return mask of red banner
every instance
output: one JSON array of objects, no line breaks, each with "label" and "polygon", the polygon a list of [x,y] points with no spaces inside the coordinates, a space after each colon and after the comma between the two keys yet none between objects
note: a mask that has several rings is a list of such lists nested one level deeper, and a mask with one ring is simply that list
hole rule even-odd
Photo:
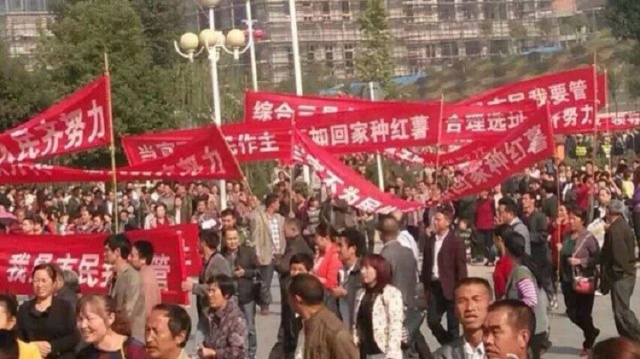
[{"label": "red banner", "polygon": [[611,113],[601,114],[598,118],[598,131],[618,132],[636,129],[640,126],[640,112],[620,112],[618,113]]},{"label": "red banner", "polygon": [[294,138],[293,160],[298,163],[310,166],[333,196],[346,201],[349,205],[366,212],[387,214],[397,209],[406,212],[412,211],[422,207],[423,203],[402,200],[380,190],[338,159],[316,144],[306,136],[296,131]]},{"label": "red banner", "polygon": [[486,154],[482,157],[480,165],[472,171],[466,172],[461,180],[456,183],[443,194],[445,199],[453,200],[480,192],[480,191],[492,188],[510,176],[538,162],[546,159],[554,154],[553,128],[548,116],[536,116],[523,125],[507,133],[504,137],[488,150]]},{"label": "red banner", "polygon": [[51,157],[99,147],[109,145],[111,141],[111,131],[112,121],[109,117],[108,106],[108,96],[110,89],[109,77],[104,75],[19,126],[0,134],[0,164],[35,161]]},{"label": "red banner", "polygon": [[[243,178],[240,169],[231,152],[225,143],[220,132],[216,126],[212,125],[199,129],[199,136],[183,146],[176,147],[175,152],[167,157],[135,165],[117,169],[115,174],[119,181],[133,181],[149,179],[184,180],[207,179],[218,179],[233,180]],[[0,164],[0,183],[8,184],[19,183],[74,182],[109,181],[112,175],[111,170],[84,170],[58,166],[54,166],[30,163],[17,163],[15,164]]]},{"label": "red banner", "polygon": [[540,108],[549,102],[552,122],[556,134],[568,134],[593,131],[594,125],[593,121],[598,109],[602,108],[605,104],[607,94],[606,77],[601,74],[597,75],[597,85],[595,81],[594,67],[586,67],[537,77],[527,80],[513,83],[490,90],[462,101],[457,104],[491,106],[509,104],[521,104],[529,100],[535,100]]},{"label": "red banner", "polygon": [[[74,235],[60,236],[52,235],[30,236],[24,235],[0,236],[0,287],[16,295],[32,295],[31,274],[34,267],[41,263],[57,263],[64,269],[74,270],[78,274],[82,293],[105,293],[112,273],[111,265],[104,263],[104,242],[106,235],[97,235]],[[189,294],[182,291],[181,284],[187,277],[184,252],[181,243],[181,231],[185,225],[161,229],[127,232],[127,236],[134,242],[143,239],[151,241],[154,245],[155,253],[152,265],[156,273],[161,290],[163,301],[181,304],[189,304]]]},{"label": "red banner", "polygon": [[[291,127],[289,123],[279,122],[272,123],[267,126],[256,126],[252,124],[242,123],[223,125],[221,129],[232,153],[236,156],[237,162],[247,162],[263,160],[285,159],[290,157],[291,149]],[[156,159],[165,157],[173,153],[175,147],[185,144],[201,133],[201,128],[181,130],[175,130],[139,135],[122,137],[122,145],[130,165],[134,165]]]},{"label": "red banner", "polygon": [[378,108],[387,106],[390,102],[376,102],[358,99],[334,97],[308,96],[299,96],[291,94],[247,91],[245,94],[245,105],[244,109],[245,117],[245,122],[266,122],[278,120],[285,120],[290,121],[295,117],[297,121],[301,123],[306,122],[306,118],[322,114],[332,114],[348,112],[370,108]]}]

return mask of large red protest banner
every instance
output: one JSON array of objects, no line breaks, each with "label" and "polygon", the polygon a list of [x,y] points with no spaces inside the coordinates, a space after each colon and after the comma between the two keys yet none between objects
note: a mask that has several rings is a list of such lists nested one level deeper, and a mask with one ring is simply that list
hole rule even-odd
[{"label": "large red protest banner", "polygon": [[247,91],[245,94],[245,104],[244,108],[245,122],[266,122],[282,120],[290,121],[295,117],[298,122],[307,122],[306,118],[321,114],[342,114],[356,110],[384,107],[393,102],[376,102],[359,99],[345,98],[341,97],[299,96],[291,94]]},{"label": "large red protest banner", "polygon": [[[197,138],[182,146],[176,147],[175,152],[166,157],[122,168],[116,169],[117,180],[132,181],[150,179],[161,179],[181,181],[200,179],[214,179],[237,180],[242,179],[242,174],[238,164],[216,126],[212,125],[200,129],[200,133]],[[110,170],[84,170],[65,167],[30,163],[16,163],[12,164],[0,164],[0,183],[10,184],[19,183],[73,182],[110,181],[112,173]]]},{"label": "large red protest banner", "polygon": [[[31,284],[31,274],[34,267],[41,263],[56,263],[63,268],[75,271],[78,275],[82,293],[106,293],[112,273],[112,267],[104,262],[104,242],[106,235],[97,235],[77,235],[57,236],[53,235],[31,236],[22,235],[0,236],[0,288],[16,295],[31,295],[33,291]],[[181,226],[160,229],[127,232],[127,236],[133,241],[145,239],[152,242],[156,251],[152,264],[160,286],[163,301],[188,305],[189,296],[181,290],[181,284],[187,277],[184,254],[180,234]]]},{"label": "large red protest banner", "polygon": [[548,116],[535,116],[525,125],[519,126],[505,135],[502,139],[488,149],[480,160],[480,164],[472,171],[465,172],[463,178],[447,190],[443,195],[443,199],[454,200],[492,188],[513,174],[523,170],[523,169],[548,158],[554,154],[553,127]]},{"label": "large red protest banner", "polygon": [[309,138],[296,130],[294,137],[293,162],[310,166],[327,188],[332,196],[346,201],[349,205],[366,212],[387,214],[397,209],[406,212],[412,211],[422,207],[423,203],[402,200],[380,190],[338,159],[316,144]]},{"label": "large red protest banner", "polygon": [[106,75],[99,78],[20,125],[0,134],[0,164],[28,161],[35,161],[56,156],[108,145],[111,141],[111,132],[112,120],[109,116],[108,107],[108,95],[110,91],[110,79]]},{"label": "large red protest banner", "polygon": [[[275,122],[264,126],[244,123],[221,125],[221,130],[233,154],[240,163],[264,160],[285,159],[291,156],[291,124],[283,122]],[[128,136],[122,137],[121,142],[130,166],[168,156],[173,153],[176,147],[187,143],[202,133],[200,128],[173,130],[162,132]]]},{"label": "large red protest banner", "polygon": [[607,94],[606,77],[602,74],[595,75],[593,67],[586,67],[546,75],[508,84],[471,97],[458,103],[462,105],[479,105],[490,106],[510,104],[520,104],[533,100],[541,107],[549,103],[552,122],[555,134],[568,134],[594,131],[594,119],[599,109],[605,106]]}]

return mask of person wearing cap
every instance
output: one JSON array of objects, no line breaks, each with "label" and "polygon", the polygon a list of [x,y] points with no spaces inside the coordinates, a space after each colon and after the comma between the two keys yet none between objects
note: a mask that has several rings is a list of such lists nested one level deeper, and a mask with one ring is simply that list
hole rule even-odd
[{"label": "person wearing cap", "polygon": [[624,203],[618,200],[612,200],[607,209],[607,218],[609,226],[605,233],[605,238],[601,254],[602,266],[602,277],[601,292],[606,295],[610,290],[615,324],[620,335],[636,341],[640,341],[640,323],[635,314],[630,308],[630,298],[634,290],[636,271],[635,265],[636,259],[635,254],[636,246],[634,233],[628,223],[623,216],[625,209]]}]

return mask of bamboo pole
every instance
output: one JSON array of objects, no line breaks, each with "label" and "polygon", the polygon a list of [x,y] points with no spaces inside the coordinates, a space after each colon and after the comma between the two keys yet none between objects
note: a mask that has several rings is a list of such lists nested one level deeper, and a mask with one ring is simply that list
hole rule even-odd
[{"label": "bamboo pole", "polygon": [[108,53],[104,52],[104,72],[107,80],[108,90],[106,95],[107,97],[107,114],[108,118],[111,123],[110,130],[110,146],[111,164],[112,182],[115,199],[113,205],[113,215],[112,219],[115,226],[115,232],[119,231],[119,220],[118,205],[117,190],[118,192],[117,184],[116,163],[116,159],[115,155],[116,153],[114,129],[115,125],[112,116],[112,110],[111,87],[109,63]]}]

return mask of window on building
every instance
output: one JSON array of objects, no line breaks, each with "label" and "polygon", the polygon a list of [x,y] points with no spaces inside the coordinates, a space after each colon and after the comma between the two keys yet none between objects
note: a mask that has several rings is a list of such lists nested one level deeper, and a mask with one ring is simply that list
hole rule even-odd
[{"label": "window on building", "polygon": [[441,45],[441,56],[444,57],[457,57],[458,55],[458,44],[455,42],[442,42]]},{"label": "window on building", "polygon": [[315,61],[315,53],[316,49],[314,45],[309,45],[307,48],[307,59],[310,63],[311,62]]},{"label": "window on building", "polygon": [[286,47],[287,60],[287,64],[294,64],[294,59],[293,52],[291,47]]},{"label": "window on building", "polygon": [[403,13],[406,21],[409,22],[414,22],[414,10],[413,5],[405,5],[403,8]]},{"label": "window on building", "polygon": [[328,45],[326,46],[325,47],[325,64],[327,68],[332,69],[334,66],[333,46]]},{"label": "window on building", "polygon": [[425,49],[425,57],[428,58],[436,58],[437,54],[435,45],[431,44],[432,45],[427,45]]},{"label": "window on building", "polygon": [[478,41],[470,41],[465,43],[465,46],[466,56],[480,56],[482,53],[482,44]]},{"label": "window on building", "polygon": [[290,16],[290,11],[289,4],[288,0],[284,0],[283,2],[284,8],[284,15],[286,16]]},{"label": "window on building", "polygon": [[463,18],[468,20],[477,19],[479,14],[478,8],[479,6],[476,1],[477,0],[463,0],[463,3],[459,6],[461,10]]},{"label": "window on building", "polygon": [[323,19],[328,20],[332,17],[331,16],[330,4],[328,0],[326,0],[322,2],[322,9]]},{"label": "window on building", "polygon": [[504,20],[508,19],[507,14],[507,6],[506,2],[501,2],[492,1],[484,3],[484,15],[485,19],[490,20]]},{"label": "window on building", "polygon": [[24,10],[23,0],[11,0],[9,4],[9,10],[12,11],[19,12],[23,12]]},{"label": "window on building", "polygon": [[344,49],[345,71],[347,75],[354,75],[354,68],[355,70],[354,61],[354,46],[351,44],[346,44],[345,43],[344,48]]},{"label": "window on building", "polygon": [[438,14],[439,20],[443,21],[450,20],[455,20],[456,16],[455,15],[455,7],[454,0],[437,0],[438,8]]},{"label": "window on building", "polygon": [[348,0],[343,0],[341,3],[342,16],[343,20],[351,20],[351,8],[350,1]]},{"label": "window on building", "polygon": [[489,46],[489,51],[491,55],[501,55],[508,54],[509,52],[509,41],[507,40],[491,40]]}]

